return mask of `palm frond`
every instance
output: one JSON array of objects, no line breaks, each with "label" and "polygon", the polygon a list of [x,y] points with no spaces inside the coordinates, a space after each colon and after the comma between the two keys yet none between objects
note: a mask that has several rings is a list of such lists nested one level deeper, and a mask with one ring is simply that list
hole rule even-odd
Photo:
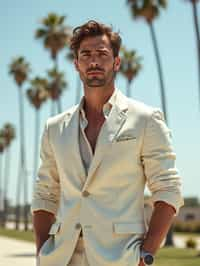
[{"label": "palm frond", "polygon": [[6,147],[6,142],[4,136],[2,134],[2,130],[0,130],[0,153],[4,153],[3,152]]},{"label": "palm frond", "polygon": [[143,59],[139,56],[138,56],[135,50],[128,50],[124,47],[122,47],[120,51],[121,58],[121,62],[120,71],[127,79],[130,83],[131,82],[133,78],[137,76],[142,67],[141,60]]},{"label": "palm frond", "polygon": [[13,59],[10,65],[9,66],[9,74],[13,75],[14,78],[18,85],[22,85],[22,84],[27,78],[31,70],[30,68],[30,64],[27,62],[26,61],[24,57],[20,56],[18,57]]},{"label": "palm frond", "polygon": [[42,27],[37,30],[35,34],[36,38],[39,38],[43,40],[44,46],[46,48],[50,50],[52,58],[55,59],[57,55],[57,53],[65,47],[69,45],[69,40],[71,36],[72,31],[70,26],[64,24],[66,17],[67,16],[59,16],[58,14],[54,13],[49,13],[46,17],[41,20]]},{"label": "palm frond", "polygon": [[65,79],[64,73],[59,71],[55,68],[52,69],[48,71],[49,83],[48,89],[50,96],[53,100],[57,100],[63,92],[67,87],[67,81]]},{"label": "palm frond", "polygon": [[47,99],[49,95],[48,94],[48,83],[47,79],[38,77],[36,77],[30,81],[31,86],[27,91],[27,97],[30,103],[37,109],[39,109],[41,106]]},{"label": "palm frond", "polygon": [[15,127],[10,123],[6,123],[1,131],[0,136],[4,138],[5,144],[7,146],[9,146],[11,142],[16,136]]},{"label": "palm frond", "polygon": [[167,0],[128,0],[127,3],[129,5],[131,12],[131,13],[134,18],[142,17],[146,19],[148,23],[149,22],[152,22],[155,18],[159,16],[161,8],[166,8],[167,6]]},{"label": "palm frond", "polygon": [[42,28],[38,29],[35,33],[35,37],[38,38],[44,38],[48,33],[48,31],[46,29]]}]

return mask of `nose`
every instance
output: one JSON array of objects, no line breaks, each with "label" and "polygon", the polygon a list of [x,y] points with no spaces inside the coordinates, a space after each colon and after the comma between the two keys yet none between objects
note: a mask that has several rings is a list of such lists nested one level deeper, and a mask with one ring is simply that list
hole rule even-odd
[{"label": "nose", "polygon": [[98,62],[96,60],[92,60],[90,63],[90,68],[95,68],[99,66]]},{"label": "nose", "polygon": [[93,54],[90,59],[90,66],[91,68],[95,68],[99,66],[98,56],[95,54]]}]

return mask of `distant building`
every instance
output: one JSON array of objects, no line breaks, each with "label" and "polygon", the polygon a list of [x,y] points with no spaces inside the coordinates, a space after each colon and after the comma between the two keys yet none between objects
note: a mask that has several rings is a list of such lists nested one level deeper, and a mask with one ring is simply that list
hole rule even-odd
[{"label": "distant building", "polygon": [[200,205],[199,198],[197,197],[187,197],[185,198],[184,199],[184,206],[181,208],[179,213],[177,217],[176,218],[176,222],[191,222],[189,221],[196,222],[200,222]]},{"label": "distant building", "polygon": [[[185,204],[184,206],[180,208],[179,214],[175,217],[175,222],[190,222],[188,221],[200,222],[200,204],[198,198],[192,197],[188,197],[184,199]],[[153,206],[150,198],[148,197],[149,196],[145,197],[144,211],[146,224],[148,225],[153,211]]]},{"label": "distant building", "polygon": [[200,206],[192,207],[183,206],[180,210],[180,211],[177,217],[176,218],[176,222],[185,222],[189,221],[200,222]]}]

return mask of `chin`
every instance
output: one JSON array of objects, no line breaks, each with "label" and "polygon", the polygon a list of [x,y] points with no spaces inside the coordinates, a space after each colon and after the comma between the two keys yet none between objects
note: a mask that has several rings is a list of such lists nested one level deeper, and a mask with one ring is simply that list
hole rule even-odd
[{"label": "chin", "polygon": [[86,83],[88,87],[104,87],[106,83],[104,82],[106,81],[101,80],[103,81],[98,80],[100,81],[94,80],[88,80]]},{"label": "chin", "polygon": [[87,84],[88,87],[93,88],[104,88],[105,86],[106,85],[98,84]]}]

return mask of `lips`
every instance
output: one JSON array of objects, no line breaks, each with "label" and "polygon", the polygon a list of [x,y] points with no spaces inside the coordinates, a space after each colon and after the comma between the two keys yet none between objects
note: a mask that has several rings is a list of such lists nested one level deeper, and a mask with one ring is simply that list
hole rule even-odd
[{"label": "lips", "polygon": [[87,75],[102,75],[104,73],[101,71],[92,71],[87,73],[89,74]]}]

